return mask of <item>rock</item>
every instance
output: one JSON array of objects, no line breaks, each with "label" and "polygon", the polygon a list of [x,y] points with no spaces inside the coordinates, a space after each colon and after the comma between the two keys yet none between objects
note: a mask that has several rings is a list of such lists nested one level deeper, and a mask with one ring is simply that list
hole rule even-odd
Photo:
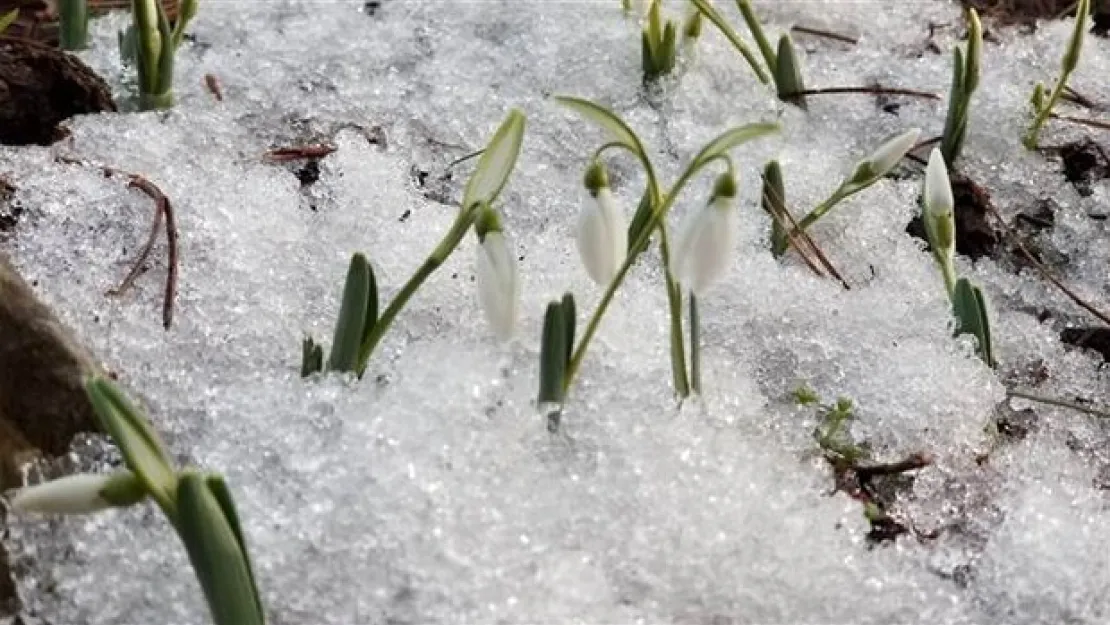
[{"label": "rock", "polygon": [[58,124],[75,115],[111,111],[115,111],[116,107],[107,84],[77,57],[33,41],[16,39],[0,39],[0,143],[9,145],[50,144],[62,137]]}]

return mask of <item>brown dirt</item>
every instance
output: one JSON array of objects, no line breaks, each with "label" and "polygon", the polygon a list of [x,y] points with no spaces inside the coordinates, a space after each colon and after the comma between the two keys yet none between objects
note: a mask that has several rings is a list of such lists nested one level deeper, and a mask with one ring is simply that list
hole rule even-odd
[{"label": "brown dirt", "polygon": [[58,124],[75,115],[117,110],[106,83],[78,58],[42,44],[18,39],[0,38],[0,143],[8,145],[51,144],[62,136]]},{"label": "brown dirt", "polygon": [[[18,8],[21,14],[5,34],[12,37],[32,39],[53,46],[57,46],[59,32],[55,2],[51,0],[0,0],[0,14],[4,14],[14,8]],[[90,13],[95,16],[114,10],[127,10],[130,6],[131,0],[88,0]],[[172,20],[177,17],[178,0],[163,0],[167,15]]]}]

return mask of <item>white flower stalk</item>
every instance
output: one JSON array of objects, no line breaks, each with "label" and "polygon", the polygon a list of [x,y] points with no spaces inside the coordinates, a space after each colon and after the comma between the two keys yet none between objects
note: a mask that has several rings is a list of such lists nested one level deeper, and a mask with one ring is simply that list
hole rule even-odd
[{"label": "white flower stalk", "polygon": [[954,272],[953,263],[955,248],[955,237],[954,198],[944,158],[940,150],[935,148],[931,152],[926,171],[923,194],[924,213],[923,217],[926,233],[936,259],[944,275],[946,286],[950,294],[954,286]]},{"label": "white flower stalk", "polygon": [[871,156],[861,163],[857,171],[862,171],[866,170],[867,178],[874,179],[880,178],[885,175],[899,163],[916,143],[920,134],[920,129],[914,128],[886,140]]},{"label": "white flower stalk", "polygon": [[487,206],[483,208],[475,227],[479,240],[476,263],[476,279],[481,307],[496,337],[502,341],[509,341],[515,333],[520,293],[516,259],[509,241],[502,230],[498,213]]},{"label": "white flower stalk", "polygon": [[712,198],[704,208],[689,214],[681,225],[671,257],[671,271],[681,283],[694,294],[700,296],[724,275],[731,263],[735,246],[738,215],[734,205],[737,187],[734,177],[730,173],[721,175],[716,182]]},{"label": "white flower stalk", "polygon": [[587,170],[584,183],[592,198],[580,212],[576,237],[577,247],[583,264],[590,278],[600,286],[605,287],[611,283],[625,261],[628,249],[628,228],[625,217],[612,194],[605,168],[600,162],[594,162]]},{"label": "white flower stalk", "polygon": [[13,511],[49,514],[78,514],[95,512],[103,509],[135,503],[143,498],[142,490],[133,474],[125,471],[113,474],[76,474],[20,489],[11,497],[10,503]]}]

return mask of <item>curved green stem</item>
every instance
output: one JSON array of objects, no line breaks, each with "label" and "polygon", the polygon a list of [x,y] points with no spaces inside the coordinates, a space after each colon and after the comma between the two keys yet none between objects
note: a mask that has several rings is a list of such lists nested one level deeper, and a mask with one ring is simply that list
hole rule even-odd
[{"label": "curved green stem", "polygon": [[475,219],[476,210],[461,211],[448,232],[433,251],[403,286],[390,302],[366,337],[360,347],[355,369],[357,375],[360,379],[364,373],[371,355],[395,318],[431,274],[443,264],[447,258],[459,245]]},{"label": "curved green stem", "polygon": [[698,9],[710,22],[714,24],[744,58],[761,83],[768,84],[770,80],[767,74],[760,66],[754,55],[736,32],[712,6],[705,0],[691,0]]}]

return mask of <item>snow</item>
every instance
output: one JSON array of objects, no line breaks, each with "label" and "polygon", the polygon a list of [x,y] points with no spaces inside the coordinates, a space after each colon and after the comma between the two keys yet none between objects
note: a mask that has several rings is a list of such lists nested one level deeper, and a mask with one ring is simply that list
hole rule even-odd
[{"label": "snow", "polygon": [[[863,623],[1100,622],[1110,615],[1107,499],[1096,478],[1109,463],[1107,429],[1086,415],[1038,405],[1038,429],[1022,442],[1001,445],[982,466],[974,458],[992,443],[985,429],[1015,372],[1042,366],[1050,376],[1038,393],[1108,402],[1107,371],[1096,354],[1064,349],[1041,309],[1061,310],[1072,323],[1091,320],[1029,270],[1015,275],[991,260],[957,259],[958,271],[981,283],[993,304],[1001,374],[982,366],[967,341],[952,339],[941,277],[921,243],[903,232],[915,213],[920,177],[886,181],[841,204],[811,231],[853,288],[815,277],[798,260],[775,261],[767,250],[769,221],[758,207],[758,172],[772,156],[783,164],[788,204],[798,213],[817,204],[887,135],[917,126],[940,133],[945,103],[901,98],[897,116],[879,111],[870,96],[814,96],[807,114],[778,102],[707,23],[696,62],[651,99],[641,95],[638,31],[614,2],[385,2],[371,17],[360,2],[273,1],[204,3],[177,64],[178,107],[166,113],[98,115],[72,121],[73,138],[52,148],[0,148],[0,171],[16,182],[23,213],[17,234],[0,244],[47,301],[141,401],[181,461],[224,472],[233,488],[272,623]],[[581,325],[601,294],[579,265],[573,242],[583,169],[602,134],[548,99],[552,93],[579,95],[612,107],[640,133],[666,181],[706,142],[730,125],[781,119],[784,133],[733,152],[740,178],[740,242],[727,278],[701,299],[707,396],[677,409],[669,388],[666,302],[655,252],[637,266],[609,312],[571,394],[559,435],[549,435],[534,407],[540,330],[545,304],[570,289],[578,297]],[[521,258],[522,316],[518,343],[500,347],[483,322],[473,281],[474,237],[432,277],[386,335],[362,381],[298,378],[303,333],[328,342],[350,253],[367,252],[385,296],[394,293],[447,230],[471,164],[446,165],[482,145],[513,105],[529,115],[523,154],[499,205]],[[87,517],[9,521],[9,539],[28,622],[195,625],[209,618],[183,549],[155,508],[144,506]],[[1107,209],[1108,181],[1083,198],[1059,174],[1059,164],[1021,148],[1032,84],[1053,81],[1070,25],[1066,20],[986,46],[963,170],[991,187],[995,205],[1009,217],[1049,197],[1059,206],[1049,243],[1071,258],[1061,278],[1095,303],[1110,301],[1106,223],[1085,217]],[[962,33],[955,3],[765,2],[772,36],[795,22],[860,35],[858,47],[796,34],[810,87],[869,84],[947,91],[951,47]],[[899,502],[916,527],[939,535],[869,549],[861,505],[834,489],[827,465],[814,457],[815,411],[794,406],[789,394],[803,382],[825,397],[849,396],[858,407],[853,433],[885,460],[924,450],[936,458]],[[55,163],[54,152],[145,174],[174,201],[181,238],[181,274],[175,326],[161,330],[162,257],[125,297],[106,297],[147,235],[151,201],[93,167]],[[260,158],[272,146],[334,141],[318,182],[304,189],[289,169]],[[94,22],[88,62],[124,93],[114,37],[127,18],[115,15]],[[1095,101],[1110,102],[1110,46],[1091,40],[1072,85]],[[614,191],[631,216],[644,177],[628,160],[611,162]],[[103,441],[76,446],[71,463],[100,471],[119,460]],[[679,201],[672,223],[708,199],[708,175]],[[1053,145],[1082,135],[1079,128],[1051,123],[1042,141]],[[217,103],[202,85],[205,73],[218,76],[226,100]],[[350,125],[382,128],[384,146]],[[941,55],[927,51],[930,20]]]}]

